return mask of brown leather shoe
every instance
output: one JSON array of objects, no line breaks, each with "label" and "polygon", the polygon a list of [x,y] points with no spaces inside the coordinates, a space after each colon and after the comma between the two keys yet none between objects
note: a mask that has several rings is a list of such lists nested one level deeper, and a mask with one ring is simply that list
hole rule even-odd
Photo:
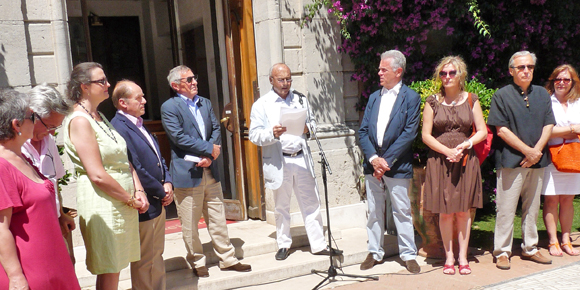
[{"label": "brown leather shoe", "polygon": [[232,271],[243,272],[247,272],[251,271],[251,265],[245,264],[239,262],[236,264],[225,268],[221,268],[222,271]]},{"label": "brown leather shoe", "polygon": [[360,266],[360,270],[366,270],[370,269],[374,267],[374,265],[380,264],[384,261],[376,261],[373,256],[373,254],[369,253],[366,258],[361,264]]},{"label": "brown leather shoe", "polygon": [[421,269],[419,265],[418,264],[415,259],[411,259],[413,260],[409,260],[405,261],[407,270],[412,273],[415,274],[419,273]]},{"label": "brown leather shoe", "polygon": [[206,266],[202,266],[200,267],[194,268],[193,273],[198,277],[209,277],[209,273],[207,268]]},{"label": "brown leather shoe", "polygon": [[533,261],[540,264],[552,264],[552,260],[551,259],[544,256],[538,251],[533,255],[531,256],[526,256],[522,254],[522,259],[529,260]]},{"label": "brown leather shoe", "polygon": [[510,262],[508,257],[503,255],[499,257],[498,257],[496,261],[496,267],[503,270],[509,270],[510,268]]}]

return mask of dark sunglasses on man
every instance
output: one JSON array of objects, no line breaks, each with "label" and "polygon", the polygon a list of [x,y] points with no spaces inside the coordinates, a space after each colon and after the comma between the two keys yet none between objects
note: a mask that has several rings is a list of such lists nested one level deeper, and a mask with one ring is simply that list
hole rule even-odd
[{"label": "dark sunglasses on man", "polygon": [[193,75],[195,76],[185,77],[187,78],[181,78],[180,81],[183,80],[185,80],[185,82],[190,84],[194,81],[193,80],[197,81],[198,78],[197,75]]}]

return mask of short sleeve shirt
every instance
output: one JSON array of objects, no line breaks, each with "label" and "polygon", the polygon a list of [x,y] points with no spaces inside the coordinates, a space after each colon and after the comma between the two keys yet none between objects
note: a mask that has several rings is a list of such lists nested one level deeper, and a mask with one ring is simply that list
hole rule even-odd
[{"label": "short sleeve shirt", "polygon": [[[512,83],[498,90],[493,96],[487,123],[490,126],[501,126],[506,127],[518,137],[523,142],[530,147],[534,147],[539,140],[542,134],[543,127],[552,124],[556,124],[552,109],[550,96],[544,88],[539,86],[531,85],[527,90],[528,101],[525,100],[526,93],[522,91],[520,87]],[[513,148],[506,143],[500,138],[495,138],[494,141],[496,168],[513,168],[520,167],[520,162],[525,158],[524,154]],[[542,168],[546,166],[550,163],[548,147],[542,149],[543,154],[539,162],[533,165],[532,168]]]}]

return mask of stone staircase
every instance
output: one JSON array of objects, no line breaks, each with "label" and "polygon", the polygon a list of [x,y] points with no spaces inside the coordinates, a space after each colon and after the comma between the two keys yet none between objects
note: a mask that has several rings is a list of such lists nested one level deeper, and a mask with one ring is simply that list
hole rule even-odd
[{"label": "stone staircase", "polygon": [[[262,221],[249,220],[228,225],[229,236],[236,249],[236,256],[244,263],[252,265],[252,271],[243,273],[227,271],[221,271],[217,265],[218,260],[213,250],[207,230],[200,228],[200,233],[208,263],[210,278],[199,278],[194,275],[189,262],[185,259],[186,252],[181,233],[167,234],[164,255],[167,274],[167,289],[175,290],[186,289],[231,289],[235,288],[261,285],[285,279],[311,274],[311,269],[322,270],[327,270],[330,264],[328,256],[317,256],[310,253],[307,237],[303,226],[293,227],[291,230],[293,238],[293,246],[287,259],[283,261],[276,261],[274,257],[277,250],[275,239],[275,226]],[[352,228],[343,230],[333,229],[333,235],[337,247],[345,252],[343,256],[335,260],[337,266],[347,266],[361,263],[367,255],[366,243],[367,239],[365,228]],[[77,260],[76,267],[77,276],[83,289],[94,289],[96,277],[88,272],[85,265],[85,247],[75,247],[75,255]],[[121,270],[119,289],[130,289],[131,285],[129,268]],[[396,236],[385,235],[385,244],[396,244]],[[388,247],[387,256],[397,254],[397,247]],[[308,289],[315,285],[303,285]]]}]

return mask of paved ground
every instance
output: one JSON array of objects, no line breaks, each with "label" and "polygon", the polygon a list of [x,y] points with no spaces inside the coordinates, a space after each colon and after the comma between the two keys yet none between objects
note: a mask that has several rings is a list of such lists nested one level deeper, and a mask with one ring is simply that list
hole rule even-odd
[{"label": "paved ground", "polygon": [[[500,270],[496,268],[491,253],[474,251],[475,255],[470,258],[470,266],[473,274],[464,276],[458,274],[451,276],[442,274],[443,261],[426,259],[426,265],[422,265],[422,273],[415,275],[410,274],[405,269],[396,273],[383,275],[378,282],[368,281],[337,287],[341,290],[392,289],[451,289],[455,290],[468,289],[491,289],[495,290],[522,289],[580,289],[580,282],[578,278],[580,271],[580,256],[572,257],[565,254],[561,257],[552,257],[553,263],[549,265],[542,265],[529,261],[521,259],[520,251],[515,252],[511,259],[512,266],[510,270]],[[580,233],[574,233],[572,237],[574,246],[580,246]],[[548,251],[542,247],[541,253],[548,256]],[[546,246],[548,241],[541,241],[540,245]],[[332,288],[332,283],[327,286]],[[390,260],[399,260],[395,258]]]}]

